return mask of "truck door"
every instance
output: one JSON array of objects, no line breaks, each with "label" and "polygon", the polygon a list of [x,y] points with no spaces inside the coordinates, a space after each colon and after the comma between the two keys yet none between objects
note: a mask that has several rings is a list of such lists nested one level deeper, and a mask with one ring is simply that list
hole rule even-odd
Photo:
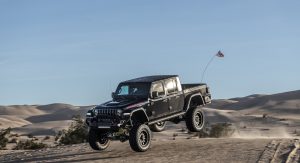
[{"label": "truck door", "polygon": [[176,79],[176,78],[173,78],[165,80],[165,87],[166,89],[169,106],[168,109],[169,109],[169,113],[174,113],[182,111],[183,107],[184,106],[180,106],[184,104],[184,98],[181,87],[179,80]]},{"label": "truck door", "polygon": [[[165,91],[163,82],[156,82],[152,84],[151,89],[151,103],[147,110],[150,114],[150,119],[155,119],[164,116],[164,115],[169,113],[168,108],[169,104],[168,103],[168,99],[167,99]],[[154,95],[155,94],[157,95]]]}]

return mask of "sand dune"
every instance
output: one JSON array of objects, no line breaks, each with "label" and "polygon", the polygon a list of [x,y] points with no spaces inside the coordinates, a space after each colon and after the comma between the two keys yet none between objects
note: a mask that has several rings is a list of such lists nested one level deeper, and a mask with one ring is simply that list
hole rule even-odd
[{"label": "sand dune", "polygon": [[[300,122],[300,91],[289,92],[271,95],[261,95],[257,94],[243,97],[219,100],[214,100],[212,104],[205,107],[204,109],[206,116],[206,121],[210,124],[226,122],[234,124],[238,129],[240,136],[252,130],[255,132],[261,132],[264,128],[268,128],[269,134],[266,129],[259,135],[272,136],[273,129],[275,134],[278,127],[285,128],[289,127],[288,132],[292,132]],[[0,128],[13,127],[13,131],[23,134],[29,134],[46,135],[44,134],[54,135],[60,129],[65,128],[74,115],[80,115],[84,118],[86,111],[94,106],[74,106],[69,104],[55,103],[56,104],[42,105],[26,105],[0,106]],[[163,135],[171,135],[177,130],[185,127],[184,122],[180,125],[174,125],[169,123],[167,130],[171,133],[166,133]],[[267,114],[271,118],[265,119],[261,118],[263,114]],[[282,121],[283,118],[287,120]]]},{"label": "sand dune", "polygon": [[33,123],[37,123],[51,121],[57,121],[68,120],[72,119],[72,117],[76,115],[81,115],[79,116],[84,117],[87,111],[91,108],[90,106],[84,107],[76,107],[71,105],[63,104],[51,104],[53,105],[39,106],[38,108],[48,113],[49,114],[47,114],[32,116],[25,119]]},{"label": "sand dune", "polygon": [[78,109],[79,107],[74,106],[69,104],[55,103],[54,104],[44,105],[37,106],[37,110],[38,109],[44,112],[49,113],[55,113],[57,112],[62,113],[67,112]]},{"label": "sand dune", "polygon": [[45,114],[45,112],[39,109],[38,109],[36,105],[13,105],[9,106],[0,106],[0,115],[13,115],[18,116],[18,115],[22,116],[26,115],[29,116]]},{"label": "sand dune", "polygon": [[63,129],[67,129],[69,125],[70,125],[72,121],[70,120],[66,120],[62,121],[53,121],[45,122],[30,124],[20,127],[14,128],[13,131],[17,133],[25,135],[29,134],[37,136],[42,135],[54,135],[59,131]]},{"label": "sand dune", "polygon": [[214,103],[216,103],[208,107],[211,107],[216,108],[224,110],[240,110],[242,113],[247,114],[266,114],[283,118],[294,119],[299,119],[300,121],[300,90],[296,91],[282,93],[271,95],[258,95],[248,96],[244,98],[236,98],[228,100],[215,100]]},{"label": "sand dune", "polygon": [[9,127],[13,128],[12,132],[24,135],[31,134],[36,136],[41,135],[55,135],[59,131],[67,128],[70,124],[72,117],[76,115],[80,115],[84,117],[86,113],[92,106],[84,106],[80,107],[67,104],[63,104],[55,103],[57,104],[41,105],[22,105],[4,106],[0,106],[0,129]]},{"label": "sand dune", "polygon": [[11,128],[20,127],[25,125],[32,124],[28,121],[27,121],[22,118],[14,116],[6,115],[0,115],[0,128],[4,128],[13,127]]},{"label": "sand dune", "polygon": [[267,96],[264,94],[252,94],[254,95],[250,95],[245,97],[240,97],[228,99],[231,100],[239,102],[248,100],[253,99],[260,97]]}]

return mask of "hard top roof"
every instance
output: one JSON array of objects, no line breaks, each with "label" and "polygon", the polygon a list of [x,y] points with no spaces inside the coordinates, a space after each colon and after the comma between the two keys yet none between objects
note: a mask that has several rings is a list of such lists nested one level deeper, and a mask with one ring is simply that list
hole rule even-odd
[{"label": "hard top roof", "polygon": [[166,79],[174,77],[178,77],[178,75],[155,75],[151,76],[147,76],[133,79],[121,82],[124,83],[133,83],[131,82],[135,83],[133,82],[140,83],[151,83],[157,81]]}]

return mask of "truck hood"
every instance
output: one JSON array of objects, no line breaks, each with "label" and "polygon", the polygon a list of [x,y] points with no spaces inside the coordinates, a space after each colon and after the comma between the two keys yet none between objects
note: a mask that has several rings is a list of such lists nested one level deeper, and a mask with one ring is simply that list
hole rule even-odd
[{"label": "truck hood", "polygon": [[144,102],[146,103],[148,101],[145,99],[117,99],[119,100],[115,100],[109,101],[100,105],[96,107],[96,109],[107,108],[120,109],[124,109],[129,106],[137,104]]}]

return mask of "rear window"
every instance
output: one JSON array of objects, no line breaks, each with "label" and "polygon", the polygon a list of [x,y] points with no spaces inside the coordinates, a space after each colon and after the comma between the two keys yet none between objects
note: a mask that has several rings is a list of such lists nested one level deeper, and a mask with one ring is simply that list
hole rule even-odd
[{"label": "rear window", "polygon": [[177,88],[176,82],[175,79],[168,79],[166,80],[165,81],[165,86],[168,94],[176,93],[178,91]]}]

